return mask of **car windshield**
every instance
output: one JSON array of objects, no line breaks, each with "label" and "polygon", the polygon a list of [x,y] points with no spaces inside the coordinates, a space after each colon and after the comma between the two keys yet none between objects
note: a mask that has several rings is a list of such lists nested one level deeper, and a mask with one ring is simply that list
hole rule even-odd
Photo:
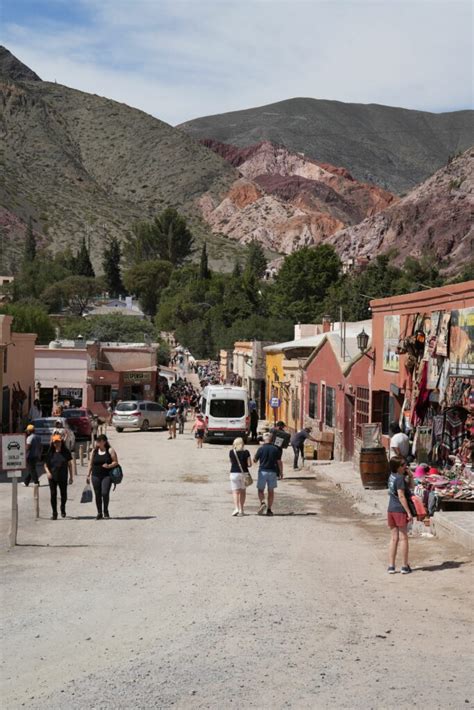
[{"label": "car windshield", "polygon": [[138,403],[132,402],[123,402],[116,405],[116,411],[129,412],[134,411],[138,409]]},{"label": "car windshield", "polygon": [[55,426],[55,422],[58,421],[54,418],[49,418],[44,419],[37,419],[33,421],[33,425],[38,429],[46,428],[49,429],[53,429]]},{"label": "car windshield", "polygon": [[85,411],[84,410],[76,409],[70,409],[68,410],[64,410],[63,412],[63,416],[67,418],[72,418],[85,417],[87,416]]},{"label": "car windshield", "polygon": [[219,418],[232,418],[243,417],[245,413],[245,405],[244,400],[236,399],[216,399],[210,401],[210,415]]}]

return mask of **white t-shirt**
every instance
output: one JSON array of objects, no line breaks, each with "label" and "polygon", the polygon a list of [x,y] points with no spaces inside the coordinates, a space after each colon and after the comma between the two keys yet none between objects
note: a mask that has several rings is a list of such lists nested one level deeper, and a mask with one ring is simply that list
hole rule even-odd
[{"label": "white t-shirt", "polygon": [[390,459],[398,455],[394,448],[398,448],[402,457],[405,458],[408,456],[410,448],[408,436],[401,432],[392,436],[390,440]]}]

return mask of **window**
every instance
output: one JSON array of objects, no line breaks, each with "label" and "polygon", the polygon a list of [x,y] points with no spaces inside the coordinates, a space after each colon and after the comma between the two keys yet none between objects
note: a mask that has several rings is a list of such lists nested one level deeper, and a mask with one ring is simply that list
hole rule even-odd
[{"label": "window", "polygon": [[95,385],[95,402],[103,402],[111,400],[111,387],[108,385]]},{"label": "window", "polygon": [[309,403],[308,416],[313,419],[317,419],[317,414],[318,408],[317,404],[318,398],[318,385],[314,383],[309,383]]},{"label": "window", "polygon": [[122,402],[117,405],[116,410],[118,412],[129,412],[137,410],[137,407],[135,403],[131,402]]},{"label": "window", "polygon": [[325,410],[325,424],[331,427],[335,427],[335,419],[336,397],[336,393],[335,388],[326,385]]},{"label": "window", "polygon": [[245,404],[244,400],[234,399],[216,399],[210,401],[210,415],[217,418],[234,418],[243,417],[245,414]]},{"label": "window", "polygon": [[364,387],[356,387],[356,437],[361,439],[362,437],[363,425],[369,423],[369,389]]}]

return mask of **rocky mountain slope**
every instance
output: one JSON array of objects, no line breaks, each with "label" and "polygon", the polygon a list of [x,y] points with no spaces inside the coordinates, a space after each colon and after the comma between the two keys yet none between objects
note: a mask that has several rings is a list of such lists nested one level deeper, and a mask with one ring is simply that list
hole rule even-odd
[{"label": "rocky mountain slope", "polygon": [[399,251],[398,262],[402,262],[407,255],[431,257],[445,266],[448,271],[458,271],[473,259],[474,249],[474,149],[471,148],[451,161],[427,180],[415,188],[406,196],[384,210],[356,225],[337,232],[329,240],[343,257],[355,256],[368,257],[393,249]]},{"label": "rocky mountain slope", "polygon": [[449,155],[469,148],[474,142],[474,112],[469,110],[436,114],[378,105],[352,104],[308,98],[296,98],[265,106],[195,119],[184,123],[178,127],[198,139],[210,138],[240,147],[247,147],[263,141],[269,141],[284,145],[291,153],[303,152],[307,157],[346,167],[356,179],[377,184],[397,193],[406,191],[431,175],[445,163]]},{"label": "rocky mountain slope", "polygon": [[[193,218],[193,227],[197,234],[209,234],[210,230],[199,220],[195,202],[204,192],[217,200],[239,176],[229,163],[182,132],[140,111],[107,99],[43,81],[3,47],[0,51],[0,129],[3,147],[0,177],[0,271],[5,273],[20,255],[26,224],[30,216],[41,241],[56,248],[78,245],[84,235],[91,240],[94,263],[99,264],[105,238],[110,235],[122,237],[134,221],[151,217],[170,203]],[[235,243],[211,235],[210,252],[216,265],[234,261]]]},{"label": "rocky mountain slope", "polygon": [[390,193],[375,186],[356,182],[347,170],[318,162],[290,152],[284,147],[265,142],[243,149],[211,140],[202,140],[204,144],[227,160],[239,171],[241,178],[233,184],[222,200],[217,200],[210,194],[204,195],[199,201],[204,219],[216,231],[244,243],[256,239],[270,250],[289,253],[302,246],[313,245],[323,241],[346,225],[353,225],[393,203],[396,198]]}]

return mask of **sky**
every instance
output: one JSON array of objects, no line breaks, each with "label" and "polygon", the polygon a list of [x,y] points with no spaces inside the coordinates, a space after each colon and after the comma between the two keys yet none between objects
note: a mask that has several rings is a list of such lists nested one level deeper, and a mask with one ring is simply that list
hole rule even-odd
[{"label": "sky", "polygon": [[362,103],[376,103],[437,112],[473,107],[473,4],[467,0],[204,0],[0,0],[0,42],[44,79],[127,103],[174,125],[196,117],[259,106],[298,96]]}]

